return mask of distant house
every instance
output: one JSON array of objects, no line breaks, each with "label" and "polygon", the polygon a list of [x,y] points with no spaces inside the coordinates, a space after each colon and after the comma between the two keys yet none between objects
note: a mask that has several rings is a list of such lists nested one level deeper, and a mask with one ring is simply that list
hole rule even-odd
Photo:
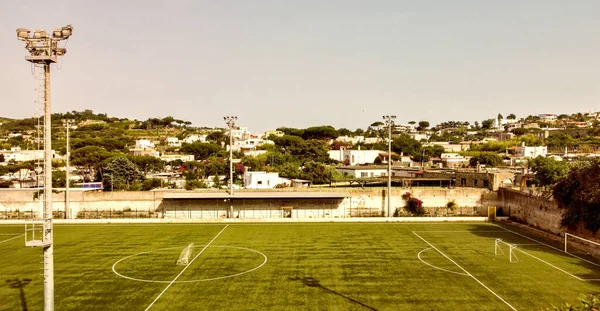
[{"label": "distant house", "polygon": [[462,167],[465,165],[469,165],[470,157],[463,156],[457,153],[442,153],[440,159],[441,157],[441,162],[443,167],[446,168],[453,168]]},{"label": "distant house", "polygon": [[198,141],[202,142],[206,142],[207,136],[208,135],[201,135],[193,134],[186,137],[182,140],[183,143],[187,143],[190,144]]},{"label": "distant house", "polygon": [[524,144],[521,146],[519,146],[515,148],[515,155],[519,157],[521,157],[534,158],[538,156],[543,156],[544,158],[547,154],[547,146],[525,146]]},{"label": "distant house", "polygon": [[332,150],[328,152],[331,159],[341,162],[347,165],[355,165],[370,164],[374,163],[375,159],[385,152],[378,150],[347,150],[342,148],[339,150]]},{"label": "distant house", "polygon": [[244,188],[249,189],[272,189],[279,185],[291,186],[291,180],[286,178],[279,177],[279,174],[275,172],[274,173],[261,171],[257,171],[253,172],[246,172],[243,177],[244,184]]},{"label": "distant house", "polygon": [[176,137],[167,137],[166,140],[167,145],[171,147],[180,147],[181,145],[181,141]]},{"label": "distant house", "polygon": [[376,166],[355,166],[337,167],[336,170],[345,176],[352,178],[367,178],[376,177],[387,176],[387,166],[383,165],[378,165]]},{"label": "distant house", "polygon": [[155,144],[150,141],[151,140],[147,140],[141,139],[143,140],[136,140],[135,144],[135,148],[141,149],[148,148],[155,148]]},{"label": "distant house", "polygon": [[541,119],[540,120],[547,122],[553,122],[557,120],[557,115],[555,114],[551,114],[545,113],[547,114],[540,114],[537,116]]}]

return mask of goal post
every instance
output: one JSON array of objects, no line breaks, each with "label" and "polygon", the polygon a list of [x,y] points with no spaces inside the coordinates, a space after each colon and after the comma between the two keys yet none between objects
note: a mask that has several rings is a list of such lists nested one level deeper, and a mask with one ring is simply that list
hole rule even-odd
[{"label": "goal post", "polygon": [[184,248],[180,254],[179,258],[176,263],[178,265],[188,265],[193,254],[194,250],[194,243],[190,243]]},{"label": "goal post", "polygon": [[502,247],[508,247],[509,255],[509,259],[510,263],[519,262],[519,260],[515,252],[517,245],[508,243],[499,238],[498,238],[496,239],[495,240],[495,248],[494,253],[496,256],[499,255],[505,255],[504,251],[503,251]]},{"label": "goal post", "polygon": [[575,242],[592,247],[600,246],[600,243],[587,239],[571,234],[567,233],[566,233],[565,232],[564,239],[564,252],[567,253],[571,254],[573,248],[569,248],[569,243],[574,244],[576,244],[572,242]]},{"label": "goal post", "polygon": [[494,206],[489,206],[488,209],[488,221],[495,221],[496,219],[496,207]]}]

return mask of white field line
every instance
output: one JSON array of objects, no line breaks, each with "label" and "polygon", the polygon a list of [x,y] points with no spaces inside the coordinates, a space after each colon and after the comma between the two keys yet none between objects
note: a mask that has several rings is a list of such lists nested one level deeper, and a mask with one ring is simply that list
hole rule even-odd
[{"label": "white field line", "polygon": [[182,270],[166,287],[155,299],[145,310],[149,310],[154,304],[168,289],[183,273],[209,246],[213,242],[217,239],[220,234],[225,231],[229,225],[226,225],[210,242],[206,244],[202,250],[187,264]]},{"label": "white field line", "polygon": [[564,250],[557,248],[545,243],[539,241],[519,233],[502,227],[497,225],[494,225],[504,230],[512,233],[530,240],[555,250],[561,253],[566,254],[575,258],[577,258],[583,261],[598,267],[600,267],[600,265],[591,261],[587,260],[583,258],[564,251]]},{"label": "white field line", "polygon": [[515,250],[519,251],[522,253],[527,255],[544,263],[566,274],[578,280],[583,281],[583,279],[576,276],[554,265],[537,257],[522,250],[517,247]]},{"label": "white field line", "polygon": [[11,238],[4,240],[0,241],[0,244],[5,242],[9,242],[8,241],[16,239],[24,236],[26,234],[20,234],[22,235],[15,236]]},{"label": "white field line", "polygon": [[503,232],[505,231],[497,230],[492,230],[488,231],[478,230],[475,231],[471,230],[419,230],[413,232],[426,233],[492,233]]},{"label": "white field line", "polygon": [[461,266],[459,265],[453,260],[448,256],[442,252],[437,248],[426,240],[413,231],[413,233],[432,248],[439,252],[439,253],[453,263],[482,286],[512,309],[513,310],[515,311],[518,310],[511,305],[505,300],[480,281]]},{"label": "white field line", "polygon": [[429,263],[425,261],[421,258],[421,254],[426,251],[432,249],[431,247],[429,248],[424,249],[418,253],[418,259],[425,264],[433,268],[443,271],[451,273],[460,275],[469,276],[468,274],[453,271],[438,267]]}]

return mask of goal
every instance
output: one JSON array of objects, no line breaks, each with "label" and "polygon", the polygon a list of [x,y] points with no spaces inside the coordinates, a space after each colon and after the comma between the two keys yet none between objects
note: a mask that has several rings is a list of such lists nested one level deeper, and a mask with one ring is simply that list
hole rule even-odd
[{"label": "goal", "polygon": [[188,265],[193,254],[194,250],[194,243],[191,243],[183,249],[176,263],[178,265]]},{"label": "goal", "polygon": [[591,263],[598,266],[598,260],[592,260],[595,262],[590,262],[590,261],[581,257],[592,259],[596,256],[590,253],[597,253],[600,245],[600,243],[587,239],[571,234],[565,232],[564,239],[564,252],[570,254],[570,255]]},{"label": "goal", "polygon": [[519,260],[515,252],[517,245],[508,243],[499,238],[495,239],[495,255],[505,255],[503,248],[509,251],[509,259],[511,263],[518,262],[519,262]]}]

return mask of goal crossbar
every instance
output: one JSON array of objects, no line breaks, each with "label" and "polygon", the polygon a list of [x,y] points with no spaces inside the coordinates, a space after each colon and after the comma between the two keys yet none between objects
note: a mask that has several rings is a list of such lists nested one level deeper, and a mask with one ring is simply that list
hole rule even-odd
[{"label": "goal crossbar", "polygon": [[511,263],[515,262],[519,262],[519,260],[517,256],[516,255],[515,250],[517,249],[517,245],[515,244],[511,244],[504,241],[500,238],[496,238],[495,241],[495,252],[494,250],[495,255],[503,255],[505,254],[503,250],[502,249],[501,245],[508,246],[509,252],[509,259]]},{"label": "goal crossbar", "polygon": [[571,238],[578,239],[578,240],[598,246],[600,246],[600,243],[583,238],[569,233],[565,233],[564,240],[564,249],[565,253],[569,253],[568,250],[568,239]]}]

